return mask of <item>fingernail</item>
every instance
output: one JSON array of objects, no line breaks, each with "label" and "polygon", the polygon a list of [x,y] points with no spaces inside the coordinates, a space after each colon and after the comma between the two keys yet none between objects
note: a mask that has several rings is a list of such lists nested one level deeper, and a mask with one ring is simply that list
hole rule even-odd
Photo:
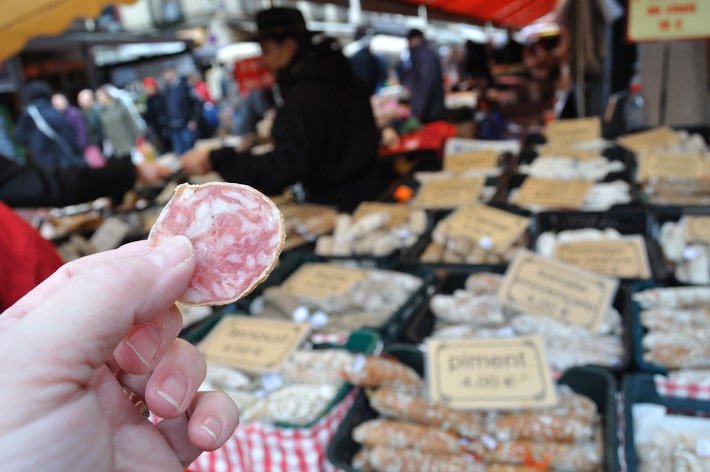
[{"label": "fingernail", "polygon": [[146,259],[155,266],[161,269],[165,269],[173,267],[184,261],[193,254],[193,250],[192,245],[189,239],[184,236],[180,235],[165,239],[160,241],[158,245],[154,248],[146,255]]},{"label": "fingernail", "polygon": [[184,399],[187,389],[187,381],[184,375],[176,371],[164,380],[157,391],[158,396],[159,396],[169,403],[178,410]]},{"label": "fingernail", "polygon": [[154,359],[162,342],[162,335],[159,329],[154,324],[146,324],[139,327],[127,337],[125,343],[142,363],[146,366],[150,366]]},{"label": "fingernail", "polygon": [[209,434],[213,439],[216,444],[220,436],[222,431],[222,427],[221,423],[218,419],[213,416],[209,416],[199,427]]}]

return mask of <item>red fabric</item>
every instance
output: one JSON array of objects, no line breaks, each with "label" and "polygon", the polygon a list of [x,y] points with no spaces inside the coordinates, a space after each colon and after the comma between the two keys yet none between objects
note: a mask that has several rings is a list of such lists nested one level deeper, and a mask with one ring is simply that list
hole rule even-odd
[{"label": "red fabric", "polygon": [[399,146],[391,148],[381,148],[380,155],[384,157],[413,151],[432,150],[440,153],[443,151],[444,145],[447,139],[455,136],[456,132],[456,126],[442,121],[437,122],[433,122],[423,126],[420,130],[410,133],[401,137]]},{"label": "red fabric", "polygon": [[27,223],[6,206],[0,202],[0,312],[10,306],[59,268],[63,262],[52,245]]},{"label": "red fabric", "polygon": [[501,26],[520,28],[524,27],[553,10],[558,0],[507,0],[503,1],[481,0],[401,0],[407,3],[421,5],[448,13],[484,22],[489,21]]}]

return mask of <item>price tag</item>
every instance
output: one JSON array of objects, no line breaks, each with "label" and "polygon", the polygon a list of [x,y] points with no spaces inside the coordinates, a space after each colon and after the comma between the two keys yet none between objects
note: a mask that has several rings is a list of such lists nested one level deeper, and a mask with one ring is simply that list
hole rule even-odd
[{"label": "price tag", "polygon": [[545,136],[548,143],[559,145],[568,145],[597,139],[601,137],[601,120],[597,117],[592,117],[588,118],[583,118],[564,120],[558,120],[550,122],[545,129]]},{"label": "price tag", "polygon": [[451,172],[462,172],[471,169],[493,169],[497,168],[498,162],[498,152],[494,150],[481,150],[479,151],[465,152],[448,155],[444,157],[443,170]]},{"label": "price tag", "polygon": [[642,236],[630,236],[615,240],[609,240],[574,242],[564,242],[555,244],[555,256],[558,260],[601,275],[619,278],[630,278],[647,279],[651,278],[651,274],[645,241]]},{"label": "price tag", "polygon": [[583,149],[579,149],[569,146],[553,145],[543,145],[538,147],[538,154],[542,157],[550,156],[561,157],[567,157],[579,161],[586,161],[597,158],[602,154],[597,150]]},{"label": "price tag", "polygon": [[639,153],[647,150],[664,148],[671,146],[680,142],[680,138],[678,134],[670,128],[663,126],[646,131],[634,133],[619,137],[617,141],[620,145],[635,153]]},{"label": "price tag", "polygon": [[710,216],[684,216],[686,239],[686,241],[690,243],[710,243]]},{"label": "price tag", "polygon": [[604,312],[608,309],[618,286],[618,281],[603,277],[560,262],[544,258],[527,251],[521,251],[516,257],[508,270],[498,295],[504,305],[523,311],[556,319],[562,322],[582,326],[593,332],[597,331]]},{"label": "price tag", "polygon": [[355,284],[365,279],[367,274],[361,269],[332,264],[318,263],[304,264],[283,283],[282,288],[295,295],[318,300],[322,300],[334,296],[343,295],[349,292]]},{"label": "price tag", "polygon": [[476,178],[453,178],[437,179],[424,182],[420,187],[415,198],[412,202],[412,206],[431,209],[440,209],[455,208],[460,206],[477,202],[484,185],[485,179],[481,177]]},{"label": "price tag", "polygon": [[358,206],[353,215],[353,222],[357,221],[367,214],[376,213],[385,213],[389,215],[390,219],[388,226],[390,228],[397,228],[403,226],[406,222],[411,211],[409,207],[402,205],[374,202],[363,202]]},{"label": "price tag", "polygon": [[653,177],[669,177],[693,179],[701,179],[705,173],[705,160],[701,155],[694,154],[655,152],[647,154],[640,154],[638,161],[637,181],[644,182]]},{"label": "price tag", "polygon": [[105,251],[117,248],[129,233],[131,228],[129,224],[116,217],[109,217],[99,226],[92,236],[89,241],[94,248],[99,252]]},{"label": "price tag", "polygon": [[301,343],[309,331],[309,325],[276,320],[259,319],[243,316],[228,315],[222,318],[219,323],[209,334],[200,347],[208,361],[223,364],[244,370],[258,372],[277,370],[281,365]]},{"label": "price tag", "polygon": [[536,205],[548,208],[569,208],[578,209],[583,205],[587,194],[593,185],[591,181],[578,180],[540,179],[541,178],[527,177],[523,183],[513,203],[520,205]]},{"label": "price tag", "polygon": [[427,361],[430,392],[434,401],[448,407],[467,410],[476,409],[516,409],[552,406],[557,403],[556,391],[552,381],[542,341],[539,336],[500,339],[432,340],[427,343]]},{"label": "price tag", "polygon": [[493,247],[496,252],[501,253],[508,249],[515,241],[519,239],[530,223],[531,219],[482,205],[462,207],[456,210],[446,219],[447,233],[454,237],[465,237],[477,241],[487,237],[493,241]]}]

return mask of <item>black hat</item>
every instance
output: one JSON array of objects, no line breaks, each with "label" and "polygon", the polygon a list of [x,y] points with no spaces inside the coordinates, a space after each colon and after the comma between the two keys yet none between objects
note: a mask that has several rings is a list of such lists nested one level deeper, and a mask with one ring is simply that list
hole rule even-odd
[{"label": "black hat", "polygon": [[418,38],[424,38],[424,35],[422,31],[418,29],[415,28],[410,30],[409,31],[406,36],[407,39]]},{"label": "black hat", "polygon": [[308,30],[302,13],[297,8],[281,7],[277,7],[259,11],[256,16],[257,33],[251,37],[253,40],[258,41],[265,39],[277,37],[302,36],[310,36],[317,33]]}]

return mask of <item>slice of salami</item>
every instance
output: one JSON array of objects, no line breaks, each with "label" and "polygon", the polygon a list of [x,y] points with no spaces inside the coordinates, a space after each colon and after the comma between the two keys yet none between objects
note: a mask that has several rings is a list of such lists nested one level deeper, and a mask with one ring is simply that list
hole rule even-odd
[{"label": "slice of salami", "polygon": [[150,232],[148,239],[151,245],[156,244],[163,238],[182,234],[191,240],[197,260],[197,267],[187,289],[180,298],[181,302],[194,305],[217,305],[230,303],[246,295],[257,285],[266,278],[276,264],[285,240],[283,217],[272,201],[256,190],[246,185],[219,182],[196,185],[182,184],[176,188],[175,193],[163,210]]}]

